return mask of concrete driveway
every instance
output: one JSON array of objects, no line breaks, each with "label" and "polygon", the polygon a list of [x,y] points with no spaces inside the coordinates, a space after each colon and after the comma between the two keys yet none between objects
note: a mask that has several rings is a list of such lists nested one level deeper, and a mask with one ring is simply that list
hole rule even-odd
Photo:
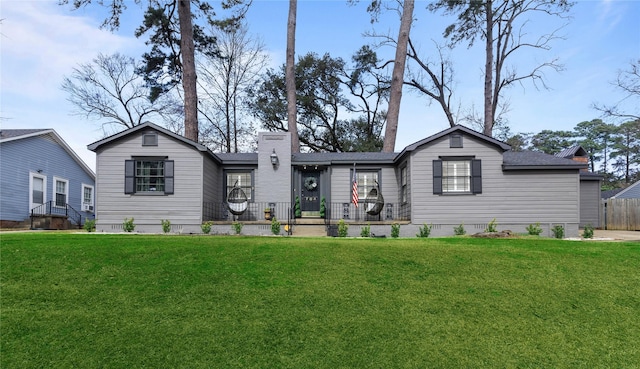
[{"label": "concrete driveway", "polygon": [[594,239],[605,239],[627,241],[640,241],[640,231],[629,231],[607,230],[599,230],[597,228],[594,232]]}]

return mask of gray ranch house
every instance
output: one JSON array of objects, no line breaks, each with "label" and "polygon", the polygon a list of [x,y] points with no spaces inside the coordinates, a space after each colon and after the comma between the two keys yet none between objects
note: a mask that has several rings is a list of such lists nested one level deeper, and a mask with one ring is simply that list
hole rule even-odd
[{"label": "gray ranch house", "polygon": [[[468,233],[482,232],[494,218],[499,229],[525,233],[528,225],[539,222],[547,236],[555,225],[564,226],[567,237],[578,236],[581,220],[581,196],[591,194],[580,189],[585,178],[580,172],[588,166],[583,162],[536,152],[515,152],[505,143],[462,126],[455,126],[414,143],[395,153],[292,153],[290,135],[286,132],[259,132],[257,153],[214,153],[206,147],[151,123],[145,123],[91,144],[87,147],[96,153],[96,213],[98,231],[120,232],[125,218],[134,218],[137,232],[162,232],[161,219],[171,220],[172,232],[201,233],[202,222],[212,221],[214,233],[230,233],[232,221],[243,222],[243,234],[271,234],[269,217],[276,217],[294,235],[306,226],[324,227],[331,234],[341,219],[349,223],[349,236],[359,236],[361,227],[369,225],[373,234],[389,236],[393,222],[401,225],[401,237],[414,237],[424,223],[432,226],[432,236],[453,235],[453,228],[463,224]],[[358,202],[354,204],[354,181]]]}]

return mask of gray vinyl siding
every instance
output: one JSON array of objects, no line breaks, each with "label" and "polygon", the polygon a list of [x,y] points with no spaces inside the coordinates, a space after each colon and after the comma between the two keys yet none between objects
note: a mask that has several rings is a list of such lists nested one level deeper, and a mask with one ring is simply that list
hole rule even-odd
[{"label": "gray vinyl siding", "polygon": [[[353,166],[333,166],[331,169],[331,202],[339,204],[342,203],[351,203],[351,198],[352,172]],[[368,165],[361,168],[357,167],[357,170],[381,170],[380,179],[380,190],[385,200],[385,204],[393,203],[395,207],[399,205],[398,197],[399,191],[399,180],[396,176],[396,171],[394,167],[386,166],[379,167]],[[399,177],[399,170],[397,174]]]},{"label": "gray vinyl siding", "polygon": [[46,177],[45,200],[49,201],[55,199],[55,189],[54,176],[68,181],[68,191],[67,202],[85,218],[93,213],[82,212],[82,184],[94,186],[94,180],[90,174],[57,142],[49,134],[41,136],[35,136],[2,143],[0,147],[0,203],[0,220],[22,221],[29,219],[30,209],[30,201],[29,184],[30,174],[41,170],[40,174]]},{"label": "gray vinyl siding", "polygon": [[[187,145],[158,133],[158,146],[142,146],[142,132],[136,132],[102,148],[97,153],[97,210],[97,224],[103,230],[109,230],[108,226],[117,231],[124,219],[133,217],[138,230],[161,232],[161,219],[169,219],[173,225],[200,225],[202,220],[204,158],[204,154]],[[141,156],[164,157],[174,161],[174,194],[166,195],[124,194],[124,165],[126,160]]]},{"label": "gray vinyl siding", "polygon": [[580,228],[589,225],[596,227],[600,227],[600,181],[580,181]]},{"label": "gray vinyl siding", "polygon": [[204,175],[203,198],[204,202],[220,203],[224,201],[223,196],[223,172],[216,162],[208,157],[204,157]]},{"label": "gray vinyl siding", "polygon": [[[417,224],[427,223],[453,225],[463,223],[467,225],[483,225],[495,218],[498,224],[529,224],[533,222],[550,223],[579,223],[579,178],[577,170],[571,171],[545,171],[537,170],[502,172],[502,151],[465,134],[463,148],[449,148],[449,137],[444,137],[414,152],[410,159],[410,171],[412,223]],[[433,195],[433,175],[432,162],[441,156],[474,156],[482,161],[482,194]]]}]

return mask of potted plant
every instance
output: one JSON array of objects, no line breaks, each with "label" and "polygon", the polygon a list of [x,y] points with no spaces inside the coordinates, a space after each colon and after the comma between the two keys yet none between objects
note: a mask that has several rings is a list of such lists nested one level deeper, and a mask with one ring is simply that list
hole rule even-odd
[{"label": "potted plant", "polygon": [[321,197],[320,210],[320,217],[322,218],[326,218],[326,200],[324,196]]},{"label": "potted plant", "polygon": [[295,200],[294,209],[294,214],[295,218],[300,218],[301,216],[301,207],[300,200],[299,196],[296,196]]},{"label": "potted plant", "polygon": [[266,207],[264,210],[264,216],[265,220],[270,220],[272,216],[272,209],[270,207]]}]

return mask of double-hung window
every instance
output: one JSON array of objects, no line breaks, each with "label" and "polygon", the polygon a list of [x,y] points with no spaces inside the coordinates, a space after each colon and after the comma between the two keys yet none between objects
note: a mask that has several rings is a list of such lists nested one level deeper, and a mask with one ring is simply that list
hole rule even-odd
[{"label": "double-hung window", "polygon": [[481,161],[473,158],[455,157],[433,160],[433,194],[477,194],[482,193]]},{"label": "double-hung window", "polygon": [[253,197],[252,191],[253,189],[252,171],[226,171],[226,195],[227,197],[234,187],[239,187],[245,194],[250,203]]},{"label": "double-hung window", "polygon": [[357,170],[356,172],[358,191],[358,196],[360,200],[366,199],[367,196],[371,190],[375,187],[379,187],[379,171],[377,170],[373,171],[369,170]]},{"label": "double-hung window", "polygon": [[408,200],[408,190],[407,186],[408,186],[407,166],[403,166],[405,167],[402,167],[400,172],[401,182],[401,202],[405,204]]},{"label": "double-hung window", "polygon": [[54,195],[55,207],[65,207],[67,203],[68,193],[68,180],[63,179],[54,177],[54,191],[55,191]]},{"label": "double-hung window", "polygon": [[94,187],[89,185],[83,184],[82,185],[82,210],[85,211],[93,212],[94,210]]},{"label": "double-hung window", "polygon": [[163,158],[135,158],[134,160],[125,160],[125,194],[173,194],[174,190],[174,161]]}]

